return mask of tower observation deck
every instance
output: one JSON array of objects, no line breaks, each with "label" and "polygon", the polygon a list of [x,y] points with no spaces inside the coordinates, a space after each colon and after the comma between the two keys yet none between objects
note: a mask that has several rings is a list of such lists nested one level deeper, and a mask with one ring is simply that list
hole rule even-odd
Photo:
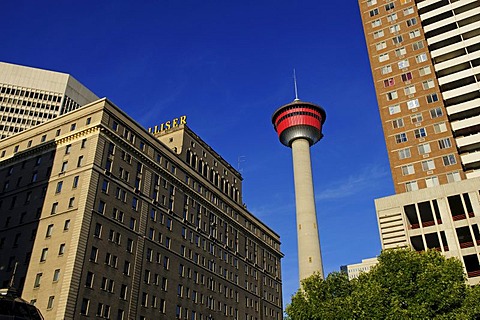
[{"label": "tower observation deck", "polygon": [[323,108],[312,103],[300,101],[298,98],[292,102],[281,107],[275,111],[272,117],[272,122],[282,144],[292,149],[294,175],[296,210],[296,217],[298,249],[299,277],[300,281],[308,277],[314,273],[320,273],[323,278],[323,271],[318,230],[312,176],[310,153],[310,147],[320,140],[323,136],[322,131],[322,127],[326,118],[326,114]]}]

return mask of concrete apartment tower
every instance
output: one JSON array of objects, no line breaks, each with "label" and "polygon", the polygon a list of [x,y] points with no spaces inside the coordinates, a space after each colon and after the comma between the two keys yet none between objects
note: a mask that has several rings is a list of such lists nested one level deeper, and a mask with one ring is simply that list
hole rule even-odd
[{"label": "concrete apartment tower", "polygon": [[322,131],[322,126],[325,120],[326,116],[324,109],[317,105],[307,102],[300,101],[297,96],[293,102],[285,105],[276,110],[272,117],[272,122],[282,144],[292,149],[295,188],[298,252],[299,274],[300,281],[312,275],[313,273],[318,272],[323,276],[323,271],[318,230],[311,168],[310,147],[320,140],[323,136]]},{"label": "concrete apartment tower", "polygon": [[98,99],[96,95],[69,74],[34,68],[2,62],[0,62],[0,140],[71,111],[75,110],[88,103],[90,103]]}]

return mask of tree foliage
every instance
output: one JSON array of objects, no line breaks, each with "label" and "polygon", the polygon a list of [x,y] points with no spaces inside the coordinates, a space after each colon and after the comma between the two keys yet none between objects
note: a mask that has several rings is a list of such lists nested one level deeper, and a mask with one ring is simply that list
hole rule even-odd
[{"label": "tree foliage", "polygon": [[419,253],[409,249],[385,250],[379,257],[379,263],[367,273],[362,273],[358,279],[348,280],[348,276],[344,273],[338,272],[331,273],[326,279],[322,280],[320,275],[316,274],[302,281],[302,287],[293,297],[286,310],[287,318],[292,320],[343,319],[471,319],[480,319],[480,287],[469,287],[466,283],[461,262],[454,258],[447,259],[438,252],[431,250]]}]

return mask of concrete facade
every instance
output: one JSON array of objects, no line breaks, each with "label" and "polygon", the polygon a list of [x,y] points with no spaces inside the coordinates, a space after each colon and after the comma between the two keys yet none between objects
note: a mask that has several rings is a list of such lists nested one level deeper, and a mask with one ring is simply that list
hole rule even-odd
[{"label": "concrete facade", "polygon": [[7,137],[65,113],[76,109],[88,103],[95,101],[98,97],[69,74],[62,73],[0,62],[0,139]]},{"label": "concrete facade", "polygon": [[410,247],[418,251],[431,250],[438,250],[447,257],[455,257],[462,261],[470,284],[480,284],[480,266],[478,257],[480,253],[480,235],[479,231],[480,219],[480,178],[471,178],[463,181],[420,190],[416,192],[403,193],[375,200],[380,235],[383,250],[400,247]]},{"label": "concrete facade", "polygon": [[378,259],[376,258],[370,258],[368,259],[362,259],[362,261],[363,262],[354,264],[346,265],[341,267],[341,271],[346,272],[350,281],[353,279],[358,278],[361,273],[366,273],[370,271],[372,267],[376,265],[378,263]]},{"label": "concrete facade", "polygon": [[10,277],[14,263],[19,262],[15,285],[21,289],[23,298],[37,305],[46,319],[85,319],[93,317],[116,319],[282,319],[281,254],[279,236],[244,208],[241,195],[241,175],[184,124],[153,136],[105,98],[0,141],[0,178],[4,183],[0,198],[0,264],[6,267],[0,273],[0,279],[5,285]]}]

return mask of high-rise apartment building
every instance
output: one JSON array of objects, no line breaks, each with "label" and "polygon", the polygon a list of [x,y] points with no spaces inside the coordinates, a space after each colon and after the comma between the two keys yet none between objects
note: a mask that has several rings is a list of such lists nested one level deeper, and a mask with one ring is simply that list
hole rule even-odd
[{"label": "high-rise apartment building", "polygon": [[0,273],[0,279],[6,286],[16,261],[18,262],[15,285],[22,290],[22,297],[36,305],[46,319],[85,319],[95,317],[114,319],[282,319],[281,253],[279,236],[247,210],[242,199],[242,177],[238,172],[186,126],[182,118],[172,120],[170,129],[152,133],[146,130],[106,99],[102,99],[0,141],[0,264],[4,266]]},{"label": "high-rise apartment building", "polygon": [[67,74],[23,66],[0,62],[0,139],[7,137],[65,113],[76,109],[86,104],[98,100],[97,96],[71,76]]},{"label": "high-rise apartment building", "polygon": [[391,167],[396,193],[424,188],[480,175],[480,127],[480,86],[479,82],[480,48],[478,44],[480,35],[479,18],[480,4],[475,0],[447,1],[381,1],[359,1],[377,96]]},{"label": "high-rise apartment building", "polygon": [[458,257],[464,264],[470,283],[479,283],[480,269],[479,259],[480,247],[479,218],[480,158],[480,2],[473,0],[395,0],[391,1],[369,0],[359,0],[360,8],[372,72],[396,195],[375,200],[383,249],[409,245],[417,250],[432,249],[441,250],[445,255]]}]

